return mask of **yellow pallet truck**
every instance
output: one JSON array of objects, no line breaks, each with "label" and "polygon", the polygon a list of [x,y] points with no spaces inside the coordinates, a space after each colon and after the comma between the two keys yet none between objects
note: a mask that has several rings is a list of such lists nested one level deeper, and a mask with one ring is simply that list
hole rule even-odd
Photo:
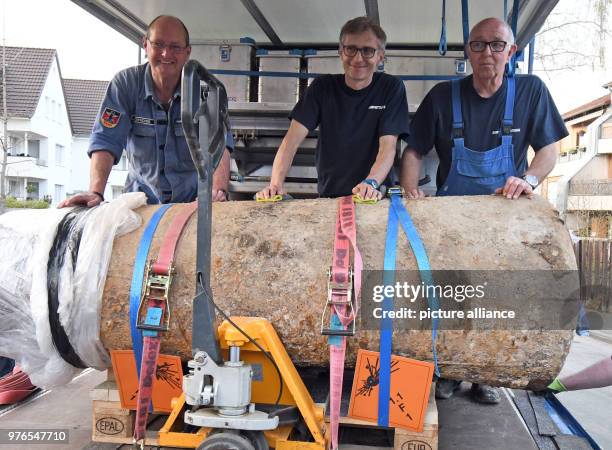
[{"label": "yellow pallet truck", "polygon": [[[324,409],[316,406],[273,327],[266,319],[251,317],[227,317],[221,310],[217,309],[225,319],[218,329],[214,328],[216,312],[210,282],[211,220],[212,212],[211,197],[213,172],[220,160],[225,147],[225,133],[228,128],[227,97],[224,86],[198,62],[191,60],[183,68],[181,100],[183,126],[188,145],[198,173],[197,282],[197,290],[193,305],[192,360],[188,362],[189,372],[183,379],[183,395],[173,400],[173,411],[159,432],[158,445],[206,450],[265,450],[272,448],[279,450],[322,450],[326,448]],[[200,97],[200,108],[193,112],[194,94]],[[194,89],[195,74],[203,83],[196,84],[200,89]],[[199,138],[195,126],[199,125]]]}]

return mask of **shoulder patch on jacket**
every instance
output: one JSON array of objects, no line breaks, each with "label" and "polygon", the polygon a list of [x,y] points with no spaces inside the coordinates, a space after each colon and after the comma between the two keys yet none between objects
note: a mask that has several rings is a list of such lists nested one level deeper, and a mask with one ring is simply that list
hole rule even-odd
[{"label": "shoulder patch on jacket", "polygon": [[121,115],[121,113],[108,107],[106,107],[103,112],[100,119],[103,126],[108,128],[112,128],[116,127],[119,122]]}]

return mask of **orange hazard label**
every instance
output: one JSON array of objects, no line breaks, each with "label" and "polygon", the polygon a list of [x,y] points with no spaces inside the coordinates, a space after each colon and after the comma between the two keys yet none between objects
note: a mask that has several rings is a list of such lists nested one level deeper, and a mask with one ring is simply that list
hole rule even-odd
[{"label": "orange hazard label", "polygon": [[[182,393],[182,383],[183,375],[181,361],[178,356],[160,354],[157,361],[156,373],[153,382],[153,390],[152,399],[154,411],[171,413],[171,401],[173,397],[179,397]],[[125,408],[135,410],[137,405],[138,381],[135,359],[131,350],[112,350],[111,355],[113,370],[116,378],[120,396],[121,406]]]},{"label": "orange hazard label", "polygon": [[[432,363],[420,361],[398,356],[392,355],[391,361],[389,412],[389,426],[403,428],[421,433],[429,398],[432,378],[434,368]],[[349,416],[358,419],[377,422],[378,413],[380,360],[378,352],[359,350],[358,352],[349,408]]]}]

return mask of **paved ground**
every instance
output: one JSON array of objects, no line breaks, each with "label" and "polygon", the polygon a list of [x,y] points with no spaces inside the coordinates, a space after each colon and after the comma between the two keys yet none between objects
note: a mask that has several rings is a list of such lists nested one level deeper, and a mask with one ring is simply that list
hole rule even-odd
[{"label": "paved ground", "polygon": [[[0,445],[0,449],[23,450],[33,448],[40,450],[52,449],[71,450],[98,450],[119,448],[116,444],[97,444],[90,441],[92,425],[92,412],[89,394],[92,388],[102,382],[106,374],[92,370],[88,370],[74,380],[69,385],[47,391],[41,391],[15,408],[0,410],[0,429],[21,428],[41,428],[68,429],[70,434],[70,444],[50,445]],[[612,387],[592,390],[559,394],[560,399],[603,449],[612,450],[612,413]],[[612,332],[599,332],[590,337],[576,337],[573,344],[562,373],[573,373],[588,365],[612,354]],[[440,450],[456,448],[449,439],[443,438],[442,433],[452,433],[451,426],[441,430]],[[356,445],[341,445],[342,450],[367,450],[381,449],[385,447],[368,447]],[[441,424],[444,414],[450,410],[452,405],[443,406],[443,402],[438,402]],[[485,448],[475,443],[466,448]],[[129,445],[121,448],[128,449]],[[512,438],[507,436],[508,442]]]}]

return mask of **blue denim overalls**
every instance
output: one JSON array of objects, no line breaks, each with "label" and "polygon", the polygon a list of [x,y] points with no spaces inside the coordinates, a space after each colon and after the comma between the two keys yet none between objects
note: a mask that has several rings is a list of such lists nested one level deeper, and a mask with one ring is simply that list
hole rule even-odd
[{"label": "blue denim overalls", "polygon": [[474,151],[464,146],[464,132],[461,105],[460,80],[451,81],[453,121],[453,142],[451,167],[446,180],[437,192],[438,196],[475,195],[485,195],[492,194],[498,187],[503,187],[508,177],[516,175],[511,131],[513,119],[513,111],[515,96],[515,77],[507,77],[507,89],[501,135],[502,142],[500,146],[484,151]]}]

